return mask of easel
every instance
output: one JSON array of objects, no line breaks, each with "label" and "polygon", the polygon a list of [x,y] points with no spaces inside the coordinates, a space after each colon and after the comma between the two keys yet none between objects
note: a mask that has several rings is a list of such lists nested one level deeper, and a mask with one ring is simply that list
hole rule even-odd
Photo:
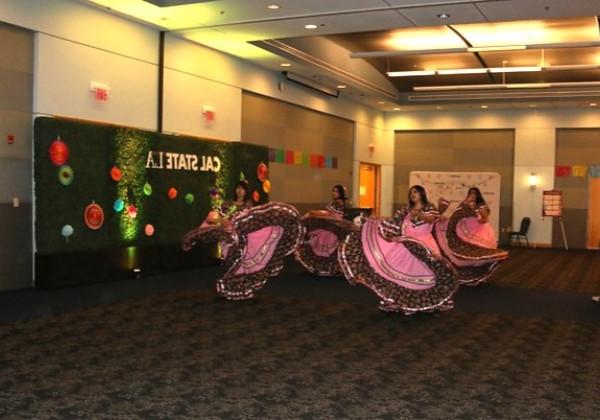
[{"label": "easel", "polygon": [[563,240],[565,250],[569,250],[568,245],[566,237],[565,229],[563,219],[562,217],[559,217],[559,220],[561,228]]},{"label": "easel", "polygon": [[562,216],[563,202],[563,196],[562,191],[556,190],[550,190],[548,191],[543,191],[542,217],[551,217],[554,219],[558,219],[560,223],[563,242],[566,251],[569,249],[568,246],[564,224]]}]

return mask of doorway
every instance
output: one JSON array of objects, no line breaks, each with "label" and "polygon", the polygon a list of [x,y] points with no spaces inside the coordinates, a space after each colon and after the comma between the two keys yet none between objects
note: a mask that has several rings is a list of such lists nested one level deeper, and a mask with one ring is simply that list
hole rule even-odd
[{"label": "doorway", "polygon": [[380,188],[380,167],[379,165],[364,163],[360,163],[359,176],[359,201],[358,206],[361,208],[370,208],[374,210],[372,214],[377,215],[379,214]]},{"label": "doorway", "polygon": [[600,178],[596,178],[590,177],[588,184],[588,198],[589,202],[588,207],[588,220],[587,227],[588,225],[587,246],[588,249],[600,249]]}]

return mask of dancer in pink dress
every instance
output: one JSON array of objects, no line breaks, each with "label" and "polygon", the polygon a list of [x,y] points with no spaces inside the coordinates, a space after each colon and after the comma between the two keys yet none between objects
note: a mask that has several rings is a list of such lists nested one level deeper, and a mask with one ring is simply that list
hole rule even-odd
[{"label": "dancer in pink dress", "polygon": [[[488,219],[491,211],[478,188],[472,186],[469,190],[466,198],[449,218],[443,218],[436,224],[435,235],[437,241],[444,254],[453,264],[457,268],[460,284],[477,285],[485,282],[498,267],[500,262],[508,258],[508,252],[497,248],[497,241],[495,233]],[[442,213],[447,209],[449,203],[441,198],[439,206]]]},{"label": "dancer in pink dress", "polygon": [[277,276],[283,268],[283,261],[286,256],[294,252],[303,234],[303,229],[298,211],[292,206],[282,203],[274,202],[254,207],[247,204],[246,196],[237,195],[239,188],[248,191],[240,182],[236,189],[236,201],[222,207],[221,212],[212,211],[201,225],[186,234],[183,239],[182,248],[188,251],[196,242],[207,243],[219,242],[223,244],[224,264],[226,268],[224,276],[217,281],[216,291],[226,298],[232,300],[248,299],[253,297],[255,292],[264,286],[269,277]]},{"label": "dancer in pink dress", "polygon": [[441,255],[439,248],[432,233],[434,225],[439,218],[439,213],[433,204],[428,201],[425,189],[421,185],[417,185],[410,188],[409,193],[409,205],[396,211],[394,218],[397,224],[402,227],[402,235],[421,241],[425,245],[433,252],[438,255]]},{"label": "dancer in pink dress", "polygon": [[425,190],[419,186],[413,186],[409,192],[409,205],[396,213],[392,219],[382,220],[371,218],[366,220],[359,232],[354,232],[347,236],[338,251],[338,257],[345,276],[351,284],[361,284],[372,290],[381,300],[379,306],[380,310],[410,314],[420,311],[445,310],[453,308],[452,296],[458,288],[458,283],[455,270],[447,260],[439,255],[439,250],[431,235],[432,224],[437,220],[438,216],[434,206],[428,202]]},{"label": "dancer in pink dress", "polygon": [[302,222],[306,232],[304,238],[295,252],[295,257],[309,272],[321,276],[331,276],[342,275],[338,262],[337,253],[339,243],[352,231],[358,229],[351,221],[344,219],[347,201],[345,188],[341,185],[335,185],[332,189],[332,202],[323,210],[310,211],[302,217]]}]

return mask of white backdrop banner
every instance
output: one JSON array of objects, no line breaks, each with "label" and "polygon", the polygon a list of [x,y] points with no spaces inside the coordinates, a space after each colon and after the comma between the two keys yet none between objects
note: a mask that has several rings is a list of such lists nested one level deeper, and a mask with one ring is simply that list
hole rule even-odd
[{"label": "white backdrop banner", "polygon": [[410,182],[410,186],[417,185],[423,186],[426,190],[429,201],[437,206],[438,199],[442,197],[450,201],[450,208],[443,214],[448,217],[466,197],[469,188],[474,187],[479,188],[491,211],[490,218],[490,222],[499,238],[500,183],[500,174],[493,172],[444,172],[412,171],[409,178]]}]

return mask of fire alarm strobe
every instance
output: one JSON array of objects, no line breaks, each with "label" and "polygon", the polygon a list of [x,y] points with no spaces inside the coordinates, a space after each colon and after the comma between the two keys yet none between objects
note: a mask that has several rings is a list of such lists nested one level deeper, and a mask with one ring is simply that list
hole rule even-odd
[{"label": "fire alarm strobe", "polygon": [[90,91],[93,92],[94,96],[95,99],[100,102],[107,102],[109,97],[110,88],[108,85],[101,83],[93,81],[92,81],[90,85]]}]

